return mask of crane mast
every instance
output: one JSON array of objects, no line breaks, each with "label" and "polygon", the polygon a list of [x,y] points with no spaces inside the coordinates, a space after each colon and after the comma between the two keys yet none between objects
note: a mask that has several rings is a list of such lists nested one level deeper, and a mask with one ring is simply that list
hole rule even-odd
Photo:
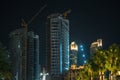
[{"label": "crane mast", "polygon": [[[23,80],[27,80],[27,37],[28,27],[31,22],[43,11],[46,6],[45,4],[32,18],[28,21],[28,23],[23,19],[22,18],[21,26],[22,26],[24,31],[23,32],[23,36],[24,34],[23,39],[23,43],[24,47],[23,45],[23,51],[24,53],[22,55],[22,69],[23,67],[22,74]],[[23,63],[23,61],[24,61],[24,62]]]}]

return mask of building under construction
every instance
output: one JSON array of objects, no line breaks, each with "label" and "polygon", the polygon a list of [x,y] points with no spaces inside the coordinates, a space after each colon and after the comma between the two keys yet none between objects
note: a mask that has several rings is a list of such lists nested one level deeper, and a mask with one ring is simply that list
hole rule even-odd
[{"label": "building under construction", "polygon": [[60,14],[59,13],[57,14],[58,13],[50,15],[49,15],[47,19],[47,34],[45,35],[47,35],[46,39],[47,37],[46,41],[48,42],[46,42],[47,48],[46,46],[47,50],[46,50],[47,52],[47,69],[49,73],[50,79],[51,80],[63,80],[63,77],[62,77],[64,74],[69,68],[69,20],[65,18]]},{"label": "building under construction", "polygon": [[[31,32],[27,32],[23,29],[25,28],[20,28],[22,29],[18,29],[10,33],[9,38],[10,38],[9,47],[10,54],[12,66],[12,72],[14,79],[12,80],[39,80],[40,78],[39,73],[40,75],[39,58],[39,36],[34,34],[34,32],[30,31]],[[27,41],[27,45],[25,44]]]}]

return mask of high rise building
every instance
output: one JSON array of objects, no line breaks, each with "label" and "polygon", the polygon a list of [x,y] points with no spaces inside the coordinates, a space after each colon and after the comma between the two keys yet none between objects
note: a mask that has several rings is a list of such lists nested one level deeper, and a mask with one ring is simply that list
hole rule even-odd
[{"label": "high rise building", "polygon": [[79,49],[78,60],[78,64],[76,65],[80,66],[84,66],[82,65],[86,64],[87,60],[87,56],[85,48],[86,47],[82,44],[80,44]]},{"label": "high rise building", "polygon": [[[23,28],[19,29],[18,29],[10,33],[10,39],[9,50],[11,53],[10,55],[13,68],[12,71],[14,79],[15,80],[39,80],[40,76],[38,75],[40,74],[39,69],[39,37],[38,35],[34,35],[34,32],[31,31],[26,33]],[[27,42],[27,43],[26,47],[25,45],[25,38]],[[25,52],[25,47],[28,50],[26,51]],[[26,52],[28,53],[25,53]]]},{"label": "high rise building", "polygon": [[102,48],[102,39],[97,39],[97,41],[92,43],[90,47],[90,56],[92,56],[96,51],[97,50]]},{"label": "high rise building", "polygon": [[70,66],[74,64],[75,65],[77,65],[77,60],[78,50],[78,46],[75,42],[71,42],[70,47],[70,56],[69,54],[70,58]]},{"label": "high rise building", "polygon": [[40,78],[40,64],[39,60],[40,62],[39,57],[39,35],[34,35],[34,49],[35,49],[34,53],[35,57],[35,61],[34,66],[35,70],[34,74],[35,76],[34,80],[39,80]]},{"label": "high rise building", "polygon": [[49,79],[52,80],[63,80],[61,76],[69,69],[69,20],[64,18],[63,18],[61,14],[53,14],[49,16],[48,15],[47,22],[47,38],[46,36],[47,40],[46,38],[47,42],[47,48],[46,46],[47,50],[46,50],[47,52],[47,69],[51,78]]},{"label": "high rise building", "polygon": [[28,49],[27,52],[28,50],[27,61],[27,70],[28,68],[27,75],[27,80],[39,80],[40,78],[40,72],[38,71],[40,71],[39,67],[40,69],[39,60],[39,36],[34,34],[35,33],[31,31],[29,32],[28,33],[28,38],[27,43],[28,41],[28,47],[27,45]]}]

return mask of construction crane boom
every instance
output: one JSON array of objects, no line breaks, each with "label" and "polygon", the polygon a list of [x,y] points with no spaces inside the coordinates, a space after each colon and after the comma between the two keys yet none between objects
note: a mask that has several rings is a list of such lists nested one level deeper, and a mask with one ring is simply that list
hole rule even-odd
[{"label": "construction crane boom", "polygon": [[22,18],[21,26],[27,29],[29,24],[42,12],[47,5],[44,5],[32,18],[27,22],[23,19]]},{"label": "construction crane boom", "polygon": [[68,14],[71,13],[71,9],[68,10],[63,13],[63,17],[66,19]]},{"label": "construction crane boom", "polygon": [[42,12],[47,5],[45,5],[35,14],[27,24],[29,25],[38,15]]},{"label": "construction crane boom", "polygon": [[24,70],[23,73],[24,76],[23,77],[24,80],[27,80],[27,49],[28,49],[27,45],[28,47],[27,42],[27,37],[28,25],[39,15],[46,6],[45,4],[32,18],[31,18],[30,22],[29,20],[27,24],[26,22],[23,18],[21,24],[21,25],[23,28],[24,32],[23,35],[24,33],[23,39],[24,45],[23,50],[24,48],[24,52],[22,60],[24,61],[24,64],[22,64],[23,70]]}]

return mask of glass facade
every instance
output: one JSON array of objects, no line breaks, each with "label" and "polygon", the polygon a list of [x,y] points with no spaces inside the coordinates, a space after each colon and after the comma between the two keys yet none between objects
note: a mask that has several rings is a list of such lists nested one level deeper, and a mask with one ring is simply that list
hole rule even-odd
[{"label": "glass facade", "polygon": [[80,44],[79,48],[78,61],[77,65],[80,66],[82,66],[87,63],[87,55],[86,51],[85,46],[84,44]]},{"label": "glass facade", "polygon": [[67,19],[63,19],[63,17],[59,14],[52,14],[54,15],[50,15],[48,18],[47,27],[47,67],[50,74],[51,80],[62,80],[62,79],[61,75],[68,70],[69,66],[69,21]]}]

